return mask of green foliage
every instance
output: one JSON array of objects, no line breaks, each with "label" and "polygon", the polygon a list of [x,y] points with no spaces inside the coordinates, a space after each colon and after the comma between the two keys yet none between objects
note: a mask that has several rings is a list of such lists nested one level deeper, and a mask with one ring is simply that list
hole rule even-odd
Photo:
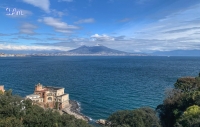
[{"label": "green foliage", "polygon": [[175,126],[180,127],[195,127],[195,126],[199,127],[200,125],[200,107],[196,105],[195,105],[188,107],[184,113],[182,115],[177,121],[175,125]]},{"label": "green foliage", "polygon": [[59,108],[58,104],[59,104],[56,100],[55,105],[55,107],[53,108],[58,109]]},{"label": "green foliage", "polygon": [[6,93],[3,93],[7,96],[12,96],[12,89],[10,89],[4,92]]},{"label": "green foliage", "polygon": [[188,107],[185,112],[184,112],[182,116],[187,118],[190,117],[195,117],[199,115],[200,115],[200,107],[196,105],[195,105]]},{"label": "green foliage", "polygon": [[[190,117],[188,116],[194,116],[194,114],[192,115],[192,112],[195,113],[195,111],[198,111],[197,108],[200,104],[200,77],[193,78],[191,77],[187,77],[185,78],[179,78],[175,84],[174,85],[175,88],[167,92],[165,100],[164,99],[163,104],[157,106],[156,110],[158,111],[161,122],[163,127],[171,127],[175,126],[180,127],[189,127],[195,125],[197,125],[198,122],[200,122],[196,117]],[[197,115],[198,119],[200,116],[198,115]]]},{"label": "green foliage", "polygon": [[31,100],[23,100],[21,97],[17,96],[13,96],[11,90],[7,91],[6,91],[4,95],[0,95],[0,127],[91,127],[89,124],[82,120],[78,120],[73,116],[66,114],[61,115],[57,112],[49,109],[48,110],[44,110],[44,109],[36,105],[32,105],[32,104]]},{"label": "green foliage", "polygon": [[186,77],[184,78],[179,78],[175,84],[174,85],[176,89],[179,89],[183,91],[184,92],[186,92],[198,89],[200,87],[200,83],[197,81],[199,81],[199,77],[195,78],[191,77]]},{"label": "green foliage", "polygon": [[0,95],[3,95],[4,94],[2,90],[0,90]]},{"label": "green foliage", "polygon": [[160,127],[159,121],[154,110],[150,108],[138,108],[140,109],[133,110],[119,111],[111,115],[108,119],[112,124],[111,123],[111,127]]},{"label": "green foliage", "polygon": [[5,117],[7,118],[0,119],[0,127],[23,127],[22,122],[18,119],[15,117]]}]

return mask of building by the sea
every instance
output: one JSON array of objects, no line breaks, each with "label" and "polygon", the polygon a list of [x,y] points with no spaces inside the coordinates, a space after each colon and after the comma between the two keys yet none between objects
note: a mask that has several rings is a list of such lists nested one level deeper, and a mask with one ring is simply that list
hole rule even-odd
[{"label": "building by the sea", "polygon": [[39,104],[45,107],[54,108],[60,109],[60,110],[68,106],[69,106],[69,94],[64,93],[64,88],[60,87],[44,86],[40,83],[35,86],[35,88],[34,93],[30,95],[28,95],[27,94],[26,99],[30,99],[35,103]]}]

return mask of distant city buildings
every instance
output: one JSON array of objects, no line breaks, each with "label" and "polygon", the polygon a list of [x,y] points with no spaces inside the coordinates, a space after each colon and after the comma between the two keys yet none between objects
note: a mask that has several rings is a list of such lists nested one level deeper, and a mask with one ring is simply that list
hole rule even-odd
[{"label": "distant city buildings", "polygon": [[27,55],[21,54],[10,54],[0,53],[0,57],[25,57]]},{"label": "distant city buildings", "polygon": [[51,108],[62,109],[68,106],[69,106],[69,94],[64,93],[64,88],[60,87],[44,86],[40,83],[35,86],[34,94],[28,95],[27,94],[26,99],[30,99],[34,102],[32,103],[37,103],[42,105],[42,106]]}]

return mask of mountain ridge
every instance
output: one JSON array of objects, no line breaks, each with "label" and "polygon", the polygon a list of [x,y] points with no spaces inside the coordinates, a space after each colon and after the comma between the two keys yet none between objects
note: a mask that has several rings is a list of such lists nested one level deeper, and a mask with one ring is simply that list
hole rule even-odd
[{"label": "mountain ridge", "polygon": [[102,45],[92,46],[88,46],[84,45],[82,46],[72,50],[66,51],[70,53],[83,54],[129,54],[129,53],[113,49],[107,47]]},{"label": "mountain ridge", "polygon": [[141,53],[130,53],[122,51],[116,50],[117,49],[112,49],[102,45],[99,44],[95,46],[89,46],[83,45],[75,49],[70,50],[65,52],[60,53],[60,54],[69,55],[73,55],[77,56],[75,55],[80,56],[78,55],[84,56],[88,56],[86,55],[91,56],[147,56],[147,54]]}]

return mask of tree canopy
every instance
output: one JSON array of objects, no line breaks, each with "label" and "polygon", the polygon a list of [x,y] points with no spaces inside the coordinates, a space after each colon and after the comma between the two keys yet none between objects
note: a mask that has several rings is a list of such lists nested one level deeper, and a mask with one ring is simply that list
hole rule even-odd
[{"label": "tree canopy", "polygon": [[0,94],[0,127],[90,127],[92,126],[82,120],[77,119],[73,116],[66,114],[61,115],[57,112],[50,109],[44,109],[36,105],[32,105],[32,104],[31,100],[23,100],[21,97],[13,95],[11,90],[7,90],[4,94]]},{"label": "tree canopy", "polygon": [[200,126],[200,122],[199,107],[197,106],[200,106],[200,77],[187,77],[183,78],[179,78],[175,84],[174,85],[174,89],[173,89],[168,92],[167,93],[165,100],[164,99],[163,104],[157,106],[157,111],[159,114],[160,119],[163,127],[171,127],[175,126],[179,127],[185,127]]},{"label": "tree canopy", "polygon": [[118,112],[112,114],[108,119],[111,123],[111,127],[160,127],[160,125],[158,117],[157,118],[156,113],[153,109],[146,107],[145,108],[141,108],[133,110],[118,111]]}]

